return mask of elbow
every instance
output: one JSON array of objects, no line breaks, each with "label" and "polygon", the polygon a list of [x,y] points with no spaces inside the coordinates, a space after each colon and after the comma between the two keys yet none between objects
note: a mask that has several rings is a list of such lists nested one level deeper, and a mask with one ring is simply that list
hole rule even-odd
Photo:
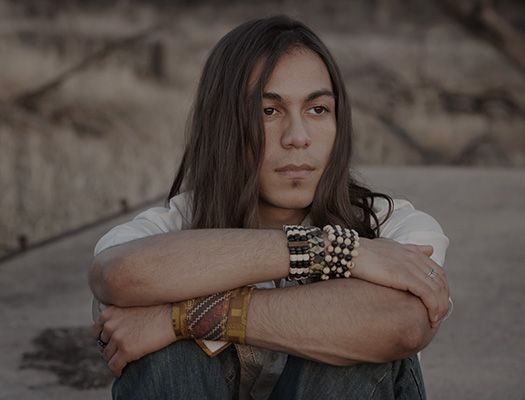
[{"label": "elbow", "polygon": [[429,323],[427,323],[429,329],[427,329],[419,324],[411,324],[407,326],[399,332],[397,340],[398,345],[397,346],[399,350],[401,357],[399,358],[405,358],[410,357],[416,354],[422,350],[428,345],[429,341],[428,339],[431,328]]},{"label": "elbow", "polygon": [[398,359],[410,357],[421,351],[430,343],[437,331],[438,330],[432,328],[426,313],[426,309],[413,314],[414,317],[410,320],[406,321],[398,327],[396,341],[400,353]]},{"label": "elbow", "polygon": [[410,357],[416,354],[422,350],[430,343],[438,329],[433,329],[428,318],[428,313],[426,308],[420,299],[412,296],[407,296],[405,301],[402,306],[404,311],[397,322],[397,327],[395,330],[394,343],[396,343],[399,353],[397,359]]},{"label": "elbow", "polygon": [[125,278],[129,275],[121,272],[125,269],[125,259],[116,255],[109,249],[102,252],[94,258],[89,271],[88,278],[90,288],[96,298],[103,303],[121,306],[125,306],[124,301],[122,297],[124,293],[124,288],[129,286]]}]

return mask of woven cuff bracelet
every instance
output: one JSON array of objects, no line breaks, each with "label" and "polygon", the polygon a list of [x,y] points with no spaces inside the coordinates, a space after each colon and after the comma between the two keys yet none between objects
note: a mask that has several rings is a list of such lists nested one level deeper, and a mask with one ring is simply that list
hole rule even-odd
[{"label": "woven cuff bracelet", "polygon": [[199,339],[217,341],[226,341],[241,344],[245,344],[248,307],[252,292],[256,287],[243,287],[237,289],[189,300],[173,303],[172,310],[173,327],[177,340],[184,339]]}]

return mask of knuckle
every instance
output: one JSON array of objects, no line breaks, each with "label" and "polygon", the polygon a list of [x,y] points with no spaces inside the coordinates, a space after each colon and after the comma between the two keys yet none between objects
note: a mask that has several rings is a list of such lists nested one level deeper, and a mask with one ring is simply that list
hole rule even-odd
[{"label": "knuckle", "polygon": [[115,307],[110,305],[103,309],[100,313],[99,320],[102,320],[107,321],[113,313],[115,308]]},{"label": "knuckle", "polygon": [[116,332],[118,328],[118,324],[113,321],[114,320],[110,320],[105,323],[103,328],[104,332],[110,335],[111,336],[113,336],[115,332]]},{"label": "knuckle", "polygon": [[123,344],[125,337],[125,335],[121,332],[123,331],[116,330],[112,335],[111,337],[112,339],[113,340],[121,345]]},{"label": "knuckle", "polygon": [[406,256],[409,261],[414,262],[419,261],[420,258],[419,253],[413,250],[411,250],[407,252]]},{"label": "knuckle", "polygon": [[97,338],[98,340],[98,336],[101,330],[98,326],[96,326],[92,328],[91,334],[92,338],[96,340]]},{"label": "knuckle", "polygon": [[121,357],[117,356],[119,355],[114,355],[108,363],[108,365],[110,369],[112,372],[116,372],[119,370],[122,363]]},{"label": "knuckle", "polygon": [[133,346],[128,344],[126,341],[119,346],[119,350],[127,357],[131,356]]}]

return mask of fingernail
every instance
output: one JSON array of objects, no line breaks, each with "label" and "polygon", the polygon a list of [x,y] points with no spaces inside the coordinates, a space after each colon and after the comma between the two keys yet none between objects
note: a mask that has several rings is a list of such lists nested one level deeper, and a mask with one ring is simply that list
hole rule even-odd
[{"label": "fingernail", "polygon": [[437,322],[439,319],[439,314],[436,314],[433,320],[435,322]]}]

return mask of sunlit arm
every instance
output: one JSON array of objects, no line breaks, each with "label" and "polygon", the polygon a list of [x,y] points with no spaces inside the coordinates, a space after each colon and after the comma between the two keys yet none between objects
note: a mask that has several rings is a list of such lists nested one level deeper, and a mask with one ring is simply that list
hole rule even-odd
[{"label": "sunlit arm", "polygon": [[264,348],[275,350],[334,365],[348,365],[359,362],[386,362],[411,356],[426,347],[438,329],[432,329],[427,314],[427,310],[419,298],[409,293],[376,285],[357,279],[330,281],[295,287],[271,290],[258,290],[253,293],[248,315],[247,336],[247,343]]},{"label": "sunlit arm", "polygon": [[285,277],[288,273],[289,257],[284,232],[277,230],[214,230],[188,230],[158,235],[136,240],[106,249],[96,256],[89,271],[89,284],[96,298],[106,304],[116,305],[121,307],[154,305],[184,300],[251,284]]}]

